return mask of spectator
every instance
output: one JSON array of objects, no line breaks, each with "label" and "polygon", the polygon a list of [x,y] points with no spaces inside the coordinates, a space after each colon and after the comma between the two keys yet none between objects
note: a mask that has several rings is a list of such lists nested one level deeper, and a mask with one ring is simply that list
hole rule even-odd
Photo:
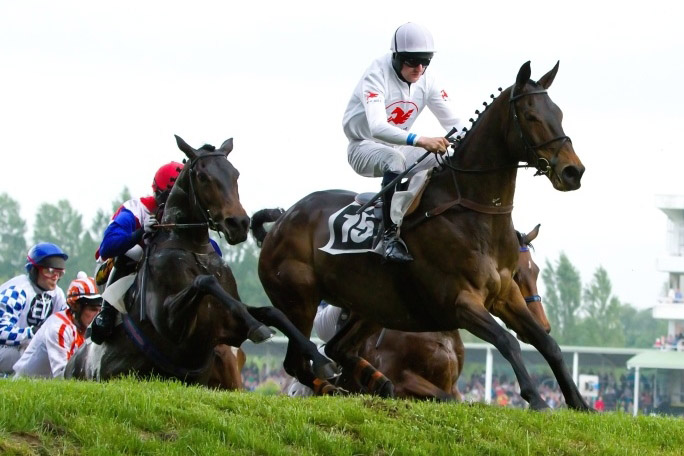
[{"label": "spectator", "polygon": [[603,399],[601,395],[599,395],[596,400],[594,404],[594,408],[599,412],[603,412],[605,409],[605,404]]}]

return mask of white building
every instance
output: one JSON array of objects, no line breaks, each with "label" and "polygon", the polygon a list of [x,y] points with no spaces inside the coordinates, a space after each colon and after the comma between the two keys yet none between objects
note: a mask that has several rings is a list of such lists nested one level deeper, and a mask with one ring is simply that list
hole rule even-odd
[{"label": "white building", "polygon": [[668,218],[667,222],[666,247],[667,254],[657,259],[656,270],[668,273],[668,289],[665,296],[661,297],[653,308],[653,318],[668,320],[668,338],[676,340],[677,335],[684,333],[684,300],[681,293],[684,288],[684,195],[657,195],[656,200],[657,207],[665,213]]},{"label": "white building", "polygon": [[[640,369],[656,369],[656,384],[666,392],[665,397],[673,411],[680,410],[684,411],[684,339],[677,342],[678,336],[684,333],[684,300],[681,295],[684,288],[684,195],[656,195],[656,206],[667,215],[666,251],[667,255],[657,258],[656,269],[669,275],[666,289],[652,310],[653,318],[668,321],[667,337],[661,340],[661,350],[651,350],[638,354],[627,362],[627,368],[635,368],[635,378],[639,379]],[[637,380],[634,391],[635,415],[638,409],[639,391],[639,381]]]}]

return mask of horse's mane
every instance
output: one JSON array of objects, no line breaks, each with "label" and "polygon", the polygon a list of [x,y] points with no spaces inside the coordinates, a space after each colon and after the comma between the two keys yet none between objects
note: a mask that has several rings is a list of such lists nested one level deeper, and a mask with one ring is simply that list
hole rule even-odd
[{"label": "horse's mane", "polygon": [[212,145],[208,144],[204,144],[203,146],[198,149],[199,150],[208,151],[212,152],[216,150],[216,147]]}]

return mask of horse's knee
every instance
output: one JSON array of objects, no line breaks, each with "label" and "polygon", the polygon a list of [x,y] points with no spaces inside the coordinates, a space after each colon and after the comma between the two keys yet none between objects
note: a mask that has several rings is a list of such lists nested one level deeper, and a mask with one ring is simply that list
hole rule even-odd
[{"label": "horse's knee", "polygon": [[197,275],[193,280],[193,286],[198,289],[204,292],[210,291],[214,286],[218,285],[217,279],[212,275]]}]

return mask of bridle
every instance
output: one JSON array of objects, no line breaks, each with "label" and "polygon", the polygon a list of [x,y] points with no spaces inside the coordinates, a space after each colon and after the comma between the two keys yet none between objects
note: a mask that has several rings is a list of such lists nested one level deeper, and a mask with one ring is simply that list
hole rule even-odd
[{"label": "bridle", "polygon": [[[557,160],[558,154],[563,144],[567,141],[572,142],[568,136],[558,136],[540,144],[532,145],[525,136],[522,129],[517,111],[517,106],[515,102],[523,97],[540,94],[547,94],[547,90],[537,90],[529,92],[524,92],[520,94],[515,94],[515,84],[511,91],[511,95],[509,100],[514,126],[518,131],[520,138],[523,143],[525,154],[528,158],[526,164],[534,166],[537,170],[534,176],[545,175],[550,176],[553,166]],[[561,142],[554,151],[551,162],[539,155],[538,150],[558,141]],[[532,160],[528,159],[531,154]]]},{"label": "bridle", "polygon": [[[532,294],[534,295],[525,296],[524,298],[526,303],[529,304],[533,302],[541,302],[542,300],[541,296],[537,294]],[[529,249],[528,245],[521,245],[519,251],[521,253],[529,252],[530,249]]]},{"label": "bridle", "polygon": [[[546,175],[550,175],[552,169],[552,165],[557,161],[557,157],[561,147],[567,141],[572,142],[568,136],[558,136],[542,143],[537,145],[532,145],[525,136],[522,129],[517,111],[516,101],[527,96],[541,94],[547,94],[547,90],[537,90],[515,94],[515,86],[512,87],[509,102],[514,128],[516,128],[524,148],[526,159],[526,163],[485,169],[463,169],[450,164],[448,159],[444,159],[438,155],[436,157],[440,166],[448,168],[455,172],[477,174],[494,172],[506,169],[523,168],[534,166],[537,170],[534,176]],[[562,141],[555,150],[551,162],[539,155],[538,150],[558,141]],[[454,147],[455,154],[459,150]]]},{"label": "bridle", "polygon": [[221,232],[216,222],[211,216],[210,212],[203,207],[198,198],[195,190],[194,181],[196,174],[194,166],[198,163],[200,159],[215,156],[225,156],[224,152],[213,151],[204,153],[193,158],[188,166],[188,171],[189,190],[188,195],[194,210],[201,214],[205,221],[197,223],[176,223],[160,224],[156,226],[159,228],[176,228],[183,229],[204,227],[216,231],[220,238]]}]

